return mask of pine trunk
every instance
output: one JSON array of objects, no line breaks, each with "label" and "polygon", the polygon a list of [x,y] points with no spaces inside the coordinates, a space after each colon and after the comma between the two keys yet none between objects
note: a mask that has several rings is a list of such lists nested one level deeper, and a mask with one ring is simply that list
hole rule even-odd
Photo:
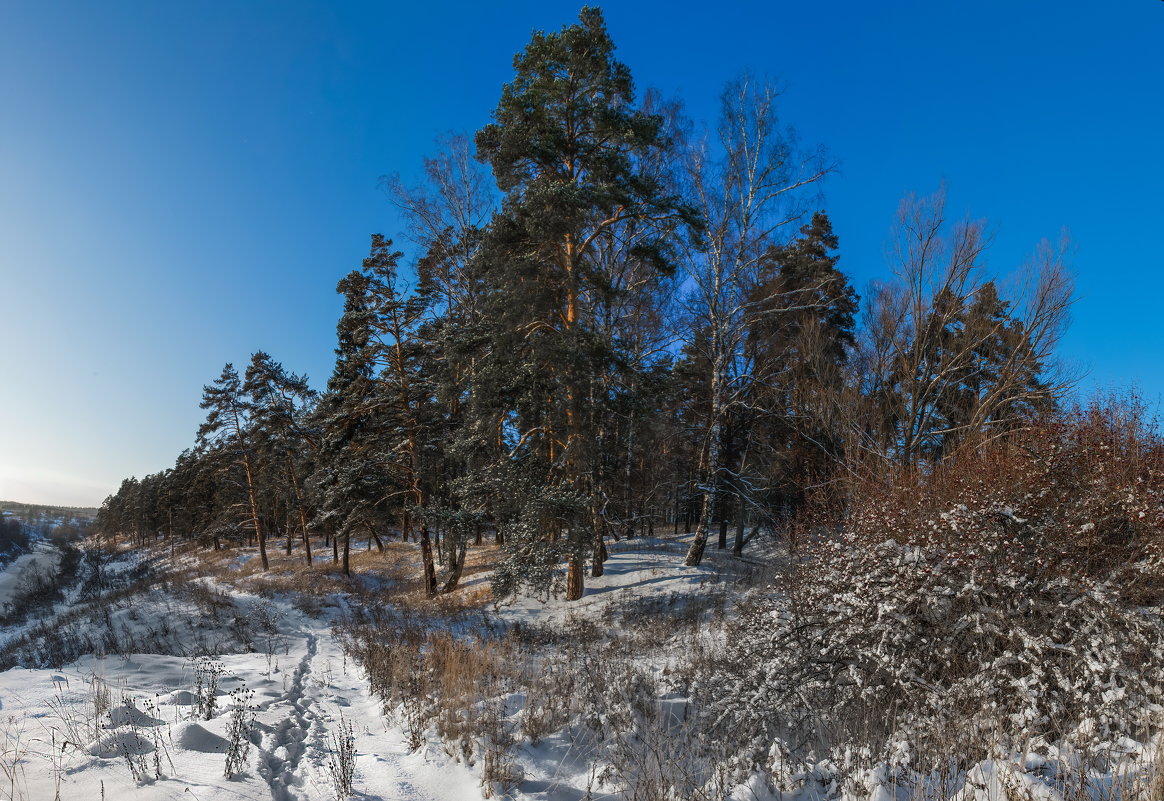
[{"label": "pine trunk", "polygon": [[248,496],[252,522],[258,542],[262,566],[264,571],[269,570],[269,561],[266,546],[265,533],[261,527],[259,517],[257,499],[254,487],[252,470],[249,457],[244,452],[244,463],[247,482]]},{"label": "pine trunk", "polygon": [[583,568],[582,561],[575,555],[571,555],[569,562],[567,578],[566,600],[569,601],[579,600],[583,595],[584,590],[583,577]]},{"label": "pine trunk", "polygon": [[452,592],[457,586],[462,575],[466,554],[466,542],[461,542],[451,560],[450,573],[443,587],[443,592],[446,593]]},{"label": "pine trunk", "polygon": [[312,567],[312,556],[310,540],[307,526],[306,515],[303,509],[300,507],[301,528],[304,547],[306,567]]},{"label": "pine trunk", "polygon": [[436,576],[433,558],[433,549],[427,526],[422,523],[420,530],[420,541],[424,575],[424,587],[426,597],[433,597],[436,593]]},{"label": "pine trunk", "polygon": [[300,526],[305,555],[305,562],[308,567],[312,567],[312,557],[310,539],[308,529],[307,518],[299,480],[294,466],[294,462],[288,455],[288,469],[295,495],[299,516]]},{"label": "pine trunk", "polygon": [[259,546],[262,566],[264,571],[269,570],[269,562],[267,553],[265,536],[260,524],[257,499],[252,467],[243,433],[239,410],[237,406],[233,408],[233,431],[236,442],[242,453],[247,485],[248,499],[254,533],[257,538]]}]

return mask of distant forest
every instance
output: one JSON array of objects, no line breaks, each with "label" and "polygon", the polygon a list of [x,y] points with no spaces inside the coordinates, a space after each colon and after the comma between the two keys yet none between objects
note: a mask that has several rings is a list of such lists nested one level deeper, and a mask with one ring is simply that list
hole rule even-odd
[{"label": "distant forest", "polygon": [[13,518],[19,519],[30,524],[34,524],[48,520],[66,522],[70,521],[77,522],[93,521],[97,515],[98,509],[94,507],[71,507],[24,503],[11,501],[0,501],[0,515]]},{"label": "distant forest", "polygon": [[346,572],[353,539],[380,544],[391,535],[417,541],[428,594],[455,589],[470,546],[497,543],[503,556],[493,578],[496,592],[560,587],[569,600],[582,597],[585,574],[601,576],[608,541],[693,530],[686,564],[699,565],[708,546],[744,551],[755,532],[788,531],[818,508],[844,508],[853,477],[918,475],[1059,415],[1070,381],[1054,363],[1074,291],[1063,244],[1033,243],[1032,256],[1007,276],[985,270],[986,223],[948,218],[944,193],[905,197],[890,231],[884,279],[858,291],[843,270],[842,247],[820,190],[836,164],[824,147],[804,145],[780,116],[780,92],[772,84],[744,74],[724,86],[719,120],[704,127],[685,118],[682,102],[635,89],[629,68],[618,60],[600,10],[587,8],[572,26],[532,35],[488,122],[474,135],[441,139],[417,186],[389,176],[382,185],[405,219],[417,279],[402,278],[403,253],[385,235],[373,234],[368,258],[337,284],[343,299],[333,371],[322,393],[263,351],[240,371],[230,364],[204,390],[205,422],[171,469],[126,481],[98,512],[99,532],[145,545],[161,541],[218,549],[254,541],[266,569],[271,547],[296,553],[310,565],[322,547]]},{"label": "distant forest", "polygon": [[71,538],[83,533],[88,525],[95,520],[98,510],[90,507],[63,507],[6,501],[0,501],[0,564],[28,552],[32,547],[34,536]]}]

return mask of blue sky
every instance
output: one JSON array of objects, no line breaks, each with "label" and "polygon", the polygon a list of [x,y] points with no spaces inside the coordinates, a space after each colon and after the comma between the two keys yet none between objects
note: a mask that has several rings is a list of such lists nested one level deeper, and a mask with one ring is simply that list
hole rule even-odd
[{"label": "blue sky", "polygon": [[[577,18],[578,3],[75,2],[11,0],[0,5],[0,499],[97,505],[124,477],[162,470],[194,439],[201,388],[230,360],[240,366],[259,348],[322,385],[329,373],[339,308],[334,283],[365,256],[370,232],[399,237],[399,222],[376,183],[383,174],[415,175],[438,134],[483,126],[532,28],[556,28]],[[824,143],[841,165],[826,187],[826,204],[841,242],[842,264],[859,288],[886,273],[882,253],[894,210],[906,191],[930,192],[945,180],[953,214],[988,218],[995,237],[989,264],[1003,273],[1045,238],[1072,235],[1079,298],[1061,354],[1090,372],[1084,387],[1137,385],[1152,403],[1164,393],[1158,308],[1164,295],[1164,258],[1159,240],[1164,177],[1164,3],[1154,0],[1094,2],[797,2],[623,2],[605,5],[608,26],[638,85],[681,96],[695,119],[712,121],[722,83],[745,68],[785,83],[783,115],[807,143]]]}]

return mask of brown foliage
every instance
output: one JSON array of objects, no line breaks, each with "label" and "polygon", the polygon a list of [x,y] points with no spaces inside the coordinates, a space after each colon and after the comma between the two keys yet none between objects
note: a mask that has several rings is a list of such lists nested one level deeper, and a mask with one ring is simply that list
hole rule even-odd
[{"label": "brown foliage", "polygon": [[846,543],[872,545],[890,538],[902,545],[939,550],[953,566],[986,559],[1031,576],[1069,575],[1117,582],[1127,601],[1146,602],[1164,597],[1164,572],[1160,569],[1164,548],[1164,442],[1136,396],[1112,397],[1093,401],[979,446],[967,445],[928,469],[901,467],[860,467],[851,473],[841,493],[819,498],[800,526],[800,535],[821,543],[821,533],[843,530]]}]

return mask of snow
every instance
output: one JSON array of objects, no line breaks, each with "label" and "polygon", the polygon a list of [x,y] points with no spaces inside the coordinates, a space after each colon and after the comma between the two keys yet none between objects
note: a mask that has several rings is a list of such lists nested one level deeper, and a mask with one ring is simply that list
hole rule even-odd
[{"label": "snow", "polygon": [[[15,668],[0,674],[0,757],[15,769],[12,781],[0,787],[0,799],[101,798],[155,800],[283,799],[301,801],[336,798],[331,769],[342,721],[351,725],[355,741],[355,789],[359,798],[437,801],[486,798],[480,775],[480,762],[474,768],[453,759],[434,741],[412,753],[402,730],[384,717],[381,700],[372,695],[361,669],[346,657],[330,626],[346,602],[333,596],[318,618],[304,613],[283,594],[264,599],[229,584],[226,577],[195,579],[188,586],[204,593],[221,593],[236,606],[215,623],[185,595],[146,590],[129,602],[104,604],[110,627],[135,641],[163,641],[146,633],[170,629],[172,650],[191,644],[191,653],[89,654],[62,668]],[[684,543],[642,541],[614,547],[604,577],[588,580],[587,596],[578,604],[522,598],[496,610],[503,621],[531,623],[562,621],[569,615],[598,616],[635,600],[676,598],[702,590],[717,574],[715,567],[678,568]],[[517,748],[519,783],[509,791],[514,799],[576,799],[592,779],[572,737],[559,733]],[[213,659],[195,657],[196,633],[214,625],[226,630],[232,617],[254,617],[261,606],[278,633],[251,637],[253,650],[228,631],[220,631]],[[246,764],[235,776],[224,776],[232,721],[242,706],[242,720],[253,718]],[[14,587],[30,570],[54,570],[59,554],[43,547],[7,567],[0,588]],[[104,563],[106,579],[130,574],[142,560],[125,552]],[[245,552],[226,559],[225,572],[235,574],[255,556]],[[205,715],[208,674],[218,672],[212,713]],[[465,592],[481,592],[488,574],[467,575]],[[67,602],[49,613],[65,617],[80,602],[72,591]],[[390,584],[371,575],[364,585]],[[1,642],[20,632],[0,631]],[[520,702],[510,712],[520,714]]]},{"label": "snow", "polygon": [[0,571],[0,610],[5,606],[20,589],[22,584],[34,575],[54,572],[60,559],[60,551],[48,543],[38,542],[31,553],[24,554],[6,565]]},{"label": "snow", "polygon": [[686,598],[700,593],[707,584],[717,582],[721,571],[714,565],[714,556],[698,567],[686,567],[682,563],[686,548],[680,543],[642,538],[615,544],[609,548],[610,558],[604,565],[604,576],[587,578],[583,598],[568,605],[555,599],[544,600],[527,596],[502,604],[499,609],[500,616],[508,622],[535,623],[563,622],[568,616],[598,617],[617,608],[636,601]]},{"label": "snow", "polygon": [[[219,656],[224,669],[215,695],[219,705],[209,720],[193,718],[195,660],[163,655],[86,657],[62,670],[12,670],[0,675],[0,725],[6,757],[19,757],[20,770],[13,789],[0,787],[0,798],[96,798],[173,799],[328,799],[334,797],[327,765],[335,729],[341,719],[354,723],[358,785],[364,799],[451,799],[480,797],[479,781],[467,769],[407,752],[402,735],[387,726],[359,671],[345,659],[329,628],[282,602],[278,604],[286,624],[276,654],[250,653]],[[253,744],[244,770],[230,779],[223,775],[231,715],[246,698],[253,691]],[[106,687],[113,705],[98,717],[93,699]]]},{"label": "snow", "polygon": [[[333,592],[314,604],[301,604],[274,576],[251,572],[253,552],[223,555],[217,572],[102,603],[103,625],[79,613],[85,604],[73,590],[46,621],[65,621],[96,641],[107,635],[105,624],[125,642],[164,645],[166,652],[95,650],[60,668],[15,668],[0,674],[0,801],[70,799],[323,801],[337,798],[335,764],[347,726],[354,737],[354,798],[388,801],[472,801],[498,795],[516,801],[624,798],[592,760],[596,745],[575,727],[549,732],[534,742],[522,739],[513,748],[512,786],[483,786],[481,758],[471,765],[454,757],[431,731],[421,748],[412,751],[399,717],[386,716],[382,699],[372,694],[362,668],[349,658],[333,628],[356,599]],[[683,566],[687,538],[633,539],[612,544],[603,577],[587,577],[585,596],[578,602],[521,597],[473,611],[503,626],[567,626],[581,618],[616,627],[666,611],[730,609],[736,585],[781,556],[773,543],[749,545],[749,560],[738,560],[711,547],[701,567]],[[855,786],[840,782],[837,768],[826,760],[793,768],[774,748],[768,766],[753,766],[725,788],[720,798],[755,801],[895,801],[904,797],[885,766],[870,766]],[[967,770],[944,797],[956,801],[1005,801],[1020,792],[1040,801],[1061,799],[1041,777],[1059,755],[1045,747],[1046,758],[986,761]],[[395,556],[360,554],[362,599],[394,591],[393,568],[378,573],[366,567]],[[0,573],[0,592],[31,570],[53,570],[57,556],[44,547]],[[682,641],[639,656],[635,663],[657,677],[682,653]],[[150,560],[124,552],[103,565],[106,577],[131,576]],[[531,697],[514,693],[504,699],[503,715],[519,729]],[[467,597],[481,597],[489,571],[468,572],[461,592]],[[326,562],[316,566],[312,581],[329,589],[340,582]],[[1122,746],[1141,763],[1155,758],[1155,748],[1128,741]],[[665,716],[685,707],[686,699],[675,694],[658,699]],[[670,717],[657,720],[660,744],[683,750],[666,742]],[[463,615],[444,624],[453,630],[484,618]],[[228,759],[245,751],[238,771],[226,776]],[[189,571],[195,561],[186,555],[176,566]],[[0,647],[6,647],[11,631],[0,630]],[[271,555],[277,570],[285,566],[279,554]],[[241,727],[247,737],[231,737]]]}]

